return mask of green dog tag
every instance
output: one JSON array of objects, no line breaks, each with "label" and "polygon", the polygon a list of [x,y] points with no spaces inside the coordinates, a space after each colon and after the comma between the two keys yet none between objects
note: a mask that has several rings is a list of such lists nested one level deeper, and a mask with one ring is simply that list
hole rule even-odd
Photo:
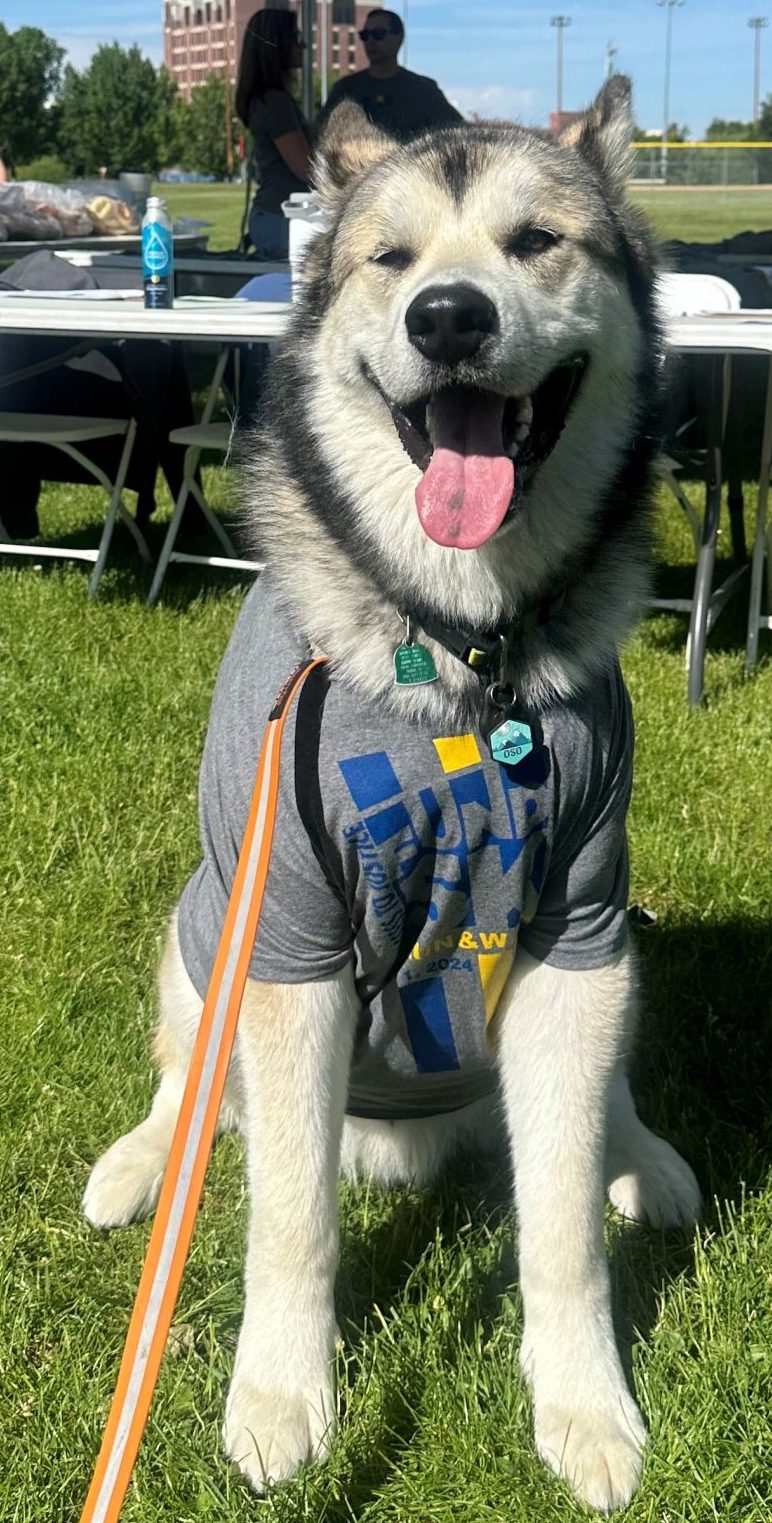
[{"label": "green dog tag", "polygon": [[403,643],[394,652],[395,685],[418,685],[430,683],[436,680],[438,675],[432,655],[427,648],[415,641],[409,644]]},{"label": "green dog tag", "polygon": [[507,719],[491,732],[488,741],[493,759],[505,765],[513,765],[523,760],[533,750],[532,733],[530,727],[521,721]]}]

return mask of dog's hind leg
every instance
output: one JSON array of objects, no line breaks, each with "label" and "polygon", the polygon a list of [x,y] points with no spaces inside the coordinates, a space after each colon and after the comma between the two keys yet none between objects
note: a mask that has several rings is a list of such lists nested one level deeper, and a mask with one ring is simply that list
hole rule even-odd
[{"label": "dog's hind leg", "polygon": [[661,1227],[693,1226],[698,1218],[700,1206],[700,1191],[692,1169],[670,1144],[647,1128],[638,1117],[626,1074],[620,1064],[615,1073],[610,1093],[606,1158],[606,1180],[608,1196],[613,1206],[623,1217]]},{"label": "dog's hind leg", "polygon": [[627,1024],[632,978],[626,953],[614,965],[590,971],[563,971],[519,952],[514,974],[504,994],[493,1030],[513,1151],[524,1328],[521,1362],[533,1394],[536,1445],[545,1462],[568,1481],[583,1500],[605,1512],[627,1504],[639,1484],[645,1435],[644,1423],[625,1382],[613,1331],[603,1229],[605,1139],[610,1085]]},{"label": "dog's hind leg", "polygon": [[[159,971],[160,1018],[154,1045],[161,1078],[148,1115],[138,1126],[120,1138],[95,1162],[81,1202],[85,1216],[95,1227],[114,1228],[146,1216],[157,1204],[186,1080],[190,1057],[203,1005],[186,972],[179,949],[176,911],[170,924]],[[237,1121],[238,1105],[234,1075],[229,1075],[217,1132],[233,1128]]]},{"label": "dog's hind leg", "polygon": [[288,985],[248,983],[242,1008],[239,1038],[250,1197],[244,1312],[223,1431],[226,1450],[257,1491],[270,1481],[290,1478],[304,1460],[325,1458],[334,1430],[333,1360],[337,1333],[333,1297],[338,1241],[337,1183],[344,1112],[357,1007],[351,966],[326,980]]}]

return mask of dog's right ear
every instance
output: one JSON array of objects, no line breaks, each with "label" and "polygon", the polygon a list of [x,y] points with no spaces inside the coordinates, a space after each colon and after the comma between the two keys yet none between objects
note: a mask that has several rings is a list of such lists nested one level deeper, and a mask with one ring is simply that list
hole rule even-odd
[{"label": "dog's right ear", "polygon": [[362,109],[352,101],[344,101],[332,111],[314,156],[313,178],[324,206],[331,212],[337,211],[345,194],[356,180],[395,148],[396,141],[371,123]]},{"label": "dog's right ear", "polygon": [[605,82],[592,105],[577,120],[560,134],[560,141],[565,147],[576,148],[600,171],[616,191],[624,192],[630,169],[630,145],[633,129],[631,81],[625,76],[614,74]]}]

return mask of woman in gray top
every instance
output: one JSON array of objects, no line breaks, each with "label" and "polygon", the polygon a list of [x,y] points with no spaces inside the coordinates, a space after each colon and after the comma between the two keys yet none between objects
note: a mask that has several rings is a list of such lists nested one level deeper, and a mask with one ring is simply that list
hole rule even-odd
[{"label": "woman in gray top", "polygon": [[280,207],[292,192],[308,191],[310,183],[310,148],[308,127],[289,89],[293,72],[300,67],[304,44],[299,34],[296,15],[288,10],[266,9],[253,15],[248,23],[242,49],[236,93],[236,113],[252,135],[257,190],[249,218],[249,234],[258,256],[267,259],[286,259],[288,255],[288,225]]}]

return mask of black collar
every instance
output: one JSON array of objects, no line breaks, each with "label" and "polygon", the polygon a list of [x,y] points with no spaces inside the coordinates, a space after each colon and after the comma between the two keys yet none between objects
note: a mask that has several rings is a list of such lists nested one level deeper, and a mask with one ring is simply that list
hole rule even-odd
[{"label": "black collar", "polygon": [[422,628],[426,635],[441,645],[465,665],[477,673],[483,682],[497,678],[500,670],[502,643],[510,654],[530,630],[545,625],[559,613],[564,603],[567,588],[563,587],[526,611],[516,620],[508,622],[502,621],[492,629],[481,630],[458,625],[445,624],[430,614],[417,611],[410,614],[411,623]]}]

